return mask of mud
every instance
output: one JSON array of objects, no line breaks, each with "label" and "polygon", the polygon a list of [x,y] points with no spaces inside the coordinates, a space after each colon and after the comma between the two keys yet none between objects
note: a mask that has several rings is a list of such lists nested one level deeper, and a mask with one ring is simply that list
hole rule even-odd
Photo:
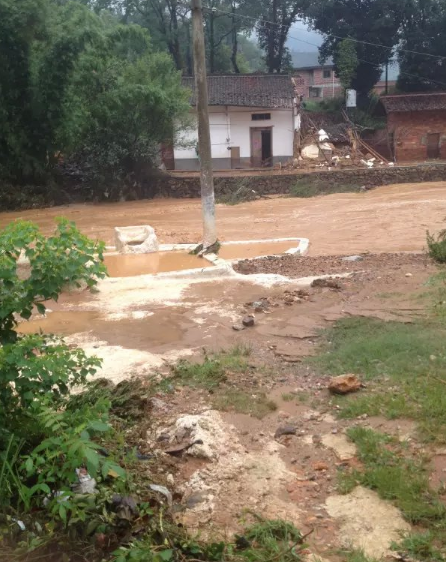
[{"label": "mud", "polygon": [[105,255],[104,262],[110,277],[131,277],[141,275],[192,269],[201,269],[213,266],[210,262],[202,258],[190,254],[186,252],[174,251],[168,252],[156,252],[148,254],[124,254]]},{"label": "mud", "polygon": [[[444,218],[446,214],[446,182],[433,182],[416,184],[399,184],[383,187],[364,193],[353,193],[337,194],[306,199],[280,197],[232,206],[217,205],[217,228],[220,241],[290,237],[296,236],[309,238],[311,242],[310,255],[354,254],[364,252],[382,252],[421,251],[426,245],[425,230],[437,231],[444,227]],[[0,214],[0,227],[17,218],[36,221],[47,234],[54,229],[54,217],[64,216],[74,221],[85,234],[112,244],[114,227],[149,224],[154,227],[160,241],[166,243],[196,243],[202,239],[202,222],[200,200],[158,200],[90,205],[72,205],[40,210]]]}]

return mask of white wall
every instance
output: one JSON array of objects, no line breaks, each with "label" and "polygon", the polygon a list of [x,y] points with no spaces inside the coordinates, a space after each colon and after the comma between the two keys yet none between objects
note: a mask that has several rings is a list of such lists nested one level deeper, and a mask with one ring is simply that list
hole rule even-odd
[{"label": "white wall", "polygon": [[[229,147],[240,147],[240,158],[250,158],[251,154],[250,128],[257,127],[272,127],[273,149],[273,156],[292,157],[293,153],[294,123],[293,111],[289,109],[285,110],[273,109],[230,107],[210,107],[209,111],[212,152],[213,159],[230,158]],[[175,160],[188,159],[197,159],[195,148],[198,137],[197,129],[184,133],[182,138],[193,143],[188,149],[178,147],[174,149]],[[252,113],[271,113],[271,120],[263,121],[252,121]]]},{"label": "white wall", "polygon": [[[240,146],[240,158],[249,158],[251,154],[250,128],[259,127],[272,127],[273,156],[276,157],[282,156],[289,157],[293,156],[294,120],[292,109],[284,110],[273,109],[241,108],[230,108],[231,134],[231,141],[230,146]],[[252,121],[252,113],[271,113],[271,120],[261,121]]]}]

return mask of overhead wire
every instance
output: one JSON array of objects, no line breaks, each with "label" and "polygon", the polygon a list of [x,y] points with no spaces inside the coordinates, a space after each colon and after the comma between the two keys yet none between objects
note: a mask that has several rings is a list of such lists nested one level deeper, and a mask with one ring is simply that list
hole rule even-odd
[{"label": "overhead wire", "polygon": [[[407,76],[416,78],[421,79],[434,84],[442,86],[446,86],[446,83],[434,80],[435,79],[428,78],[421,75],[417,75],[400,70],[400,74]],[[246,16],[241,14],[235,14],[231,12],[227,12],[216,8],[206,7],[202,8],[211,11],[217,11],[225,14],[233,18],[235,17],[257,21],[257,19],[250,16]],[[319,48],[320,46],[316,44],[288,34],[287,37],[288,39],[292,39],[309,45],[315,47]],[[380,69],[381,65],[362,59],[358,59],[359,61],[373,66]],[[280,27],[287,27],[280,24],[263,20],[266,23]],[[278,33],[278,30],[270,29],[271,33]],[[342,38],[338,36],[332,35],[333,37]],[[439,58],[446,59],[446,57],[437,57]],[[406,52],[415,52],[406,50]],[[378,46],[382,45],[376,44]]]}]

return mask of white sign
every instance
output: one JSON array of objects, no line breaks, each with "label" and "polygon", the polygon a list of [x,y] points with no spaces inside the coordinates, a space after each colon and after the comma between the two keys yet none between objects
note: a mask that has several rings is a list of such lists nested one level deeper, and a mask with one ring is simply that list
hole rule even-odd
[{"label": "white sign", "polygon": [[357,105],[356,101],[356,90],[352,89],[347,89],[346,92],[346,107],[349,108],[356,108]]}]

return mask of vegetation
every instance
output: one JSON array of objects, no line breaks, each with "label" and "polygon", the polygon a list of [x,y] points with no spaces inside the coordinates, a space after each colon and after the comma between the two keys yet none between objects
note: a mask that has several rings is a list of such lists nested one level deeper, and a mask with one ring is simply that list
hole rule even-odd
[{"label": "vegetation", "polygon": [[337,45],[337,73],[343,88],[346,89],[350,88],[356,75],[356,70],[359,63],[354,42],[348,39],[344,39]]},{"label": "vegetation", "polygon": [[2,109],[0,116],[0,181],[24,185],[48,184],[56,178],[56,170],[62,163],[73,168],[92,187],[92,196],[117,197],[124,182],[134,182],[156,162],[159,143],[173,140],[177,127],[183,127],[188,111],[188,93],[181,88],[180,78],[167,54],[155,53],[146,30],[136,25],[119,25],[112,16],[103,13],[99,16],[78,2],[61,3],[50,0],[28,0],[18,3],[13,0],[0,0],[0,35],[1,47],[0,97]]},{"label": "vegetation", "polygon": [[254,178],[243,178],[239,181],[235,190],[232,190],[225,194],[222,194],[217,197],[217,203],[222,204],[230,205],[234,205],[258,199],[259,197],[258,193],[254,190],[252,186],[256,183],[251,180]]},{"label": "vegetation", "polygon": [[383,499],[392,500],[401,511],[407,520],[413,524],[430,525],[441,524],[446,514],[446,509],[435,492],[430,489],[428,475],[422,459],[412,458],[406,454],[404,445],[387,435],[375,432],[367,428],[357,426],[349,429],[346,434],[356,445],[359,459],[364,465],[364,469],[341,473],[339,486],[342,492],[347,493],[358,484],[368,487],[376,491]]},{"label": "vegetation", "polygon": [[330,193],[357,192],[361,186],[356,182],[351,183],[347,182],[333,186],[328,185],[324,180],[309,180],[305,178],[296,181],[296,183],[290,188],[290,195],[293,197],[307,198]]},{"label": "vegetation", "polygon": [[446,426],[446,406],[444,398],[445,373],[446,361],[443,342],[446,334],[446,328],[441,318],[434,318],[424,321],[418,321],[408,324],[363,318],[352,318],[339,321],[328,331],[319,356],[309,360],[325,373],[334,375],[348,372],[357,373],[368,382],[368,389],[357,395],[339,399],[340,415],[346,418],[353,418],[361,414],[382,415],[392,419],[402,417],[417,419],[421,433],[425,439],[443,442]]},{"label": "vegetation", "polygon": [[442,264],[446,263],[446,229],[440,232],[437,236],[432,235],[427,231],[427,243],[429,256],[438,263]]}]

